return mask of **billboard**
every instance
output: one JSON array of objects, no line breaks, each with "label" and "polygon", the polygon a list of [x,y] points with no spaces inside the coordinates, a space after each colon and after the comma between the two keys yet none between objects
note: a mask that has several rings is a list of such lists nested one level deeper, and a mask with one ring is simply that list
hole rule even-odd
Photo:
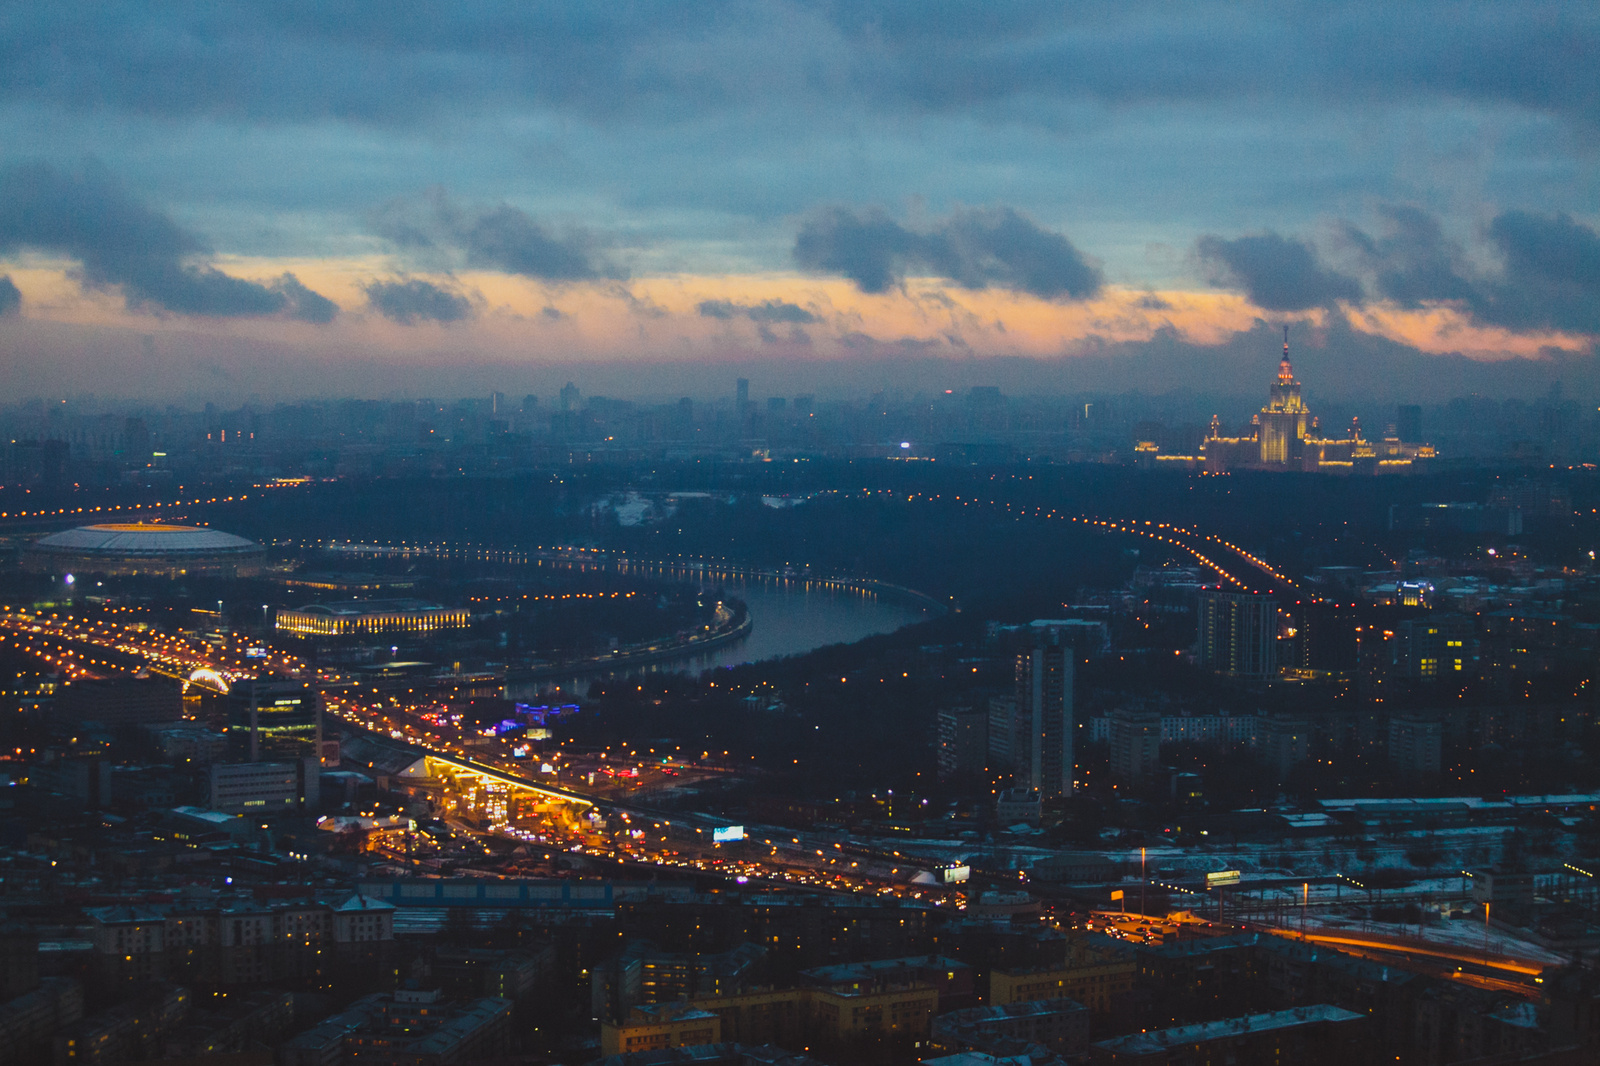
[{"label": "billboard", "polygon": [[1207,889],[1238,884],[1241,878],[1241,872],[1237,870],[1226,870],[1217,872],[1207,873],[1206,878]]},{"label": "billboard", "polygon": [[964,882],[970,878],[971,872],[970,866],[965,864],[947,866],[942,869],[942,879],[944,883],[949,884]]},{"label": "billboard", "polygon": [[718,843],[738,841],[745,839],[744,826],[730,826],[728,827],[714,827],[713,832],[713,840]]}]

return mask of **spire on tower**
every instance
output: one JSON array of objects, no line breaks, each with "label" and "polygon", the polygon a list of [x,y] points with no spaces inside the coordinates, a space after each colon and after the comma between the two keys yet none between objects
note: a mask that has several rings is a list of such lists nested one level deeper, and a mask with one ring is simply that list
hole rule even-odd
[{"label": "spire on tower", "polygon": [[1288,334],[1289,328],[1286,323],[1284,327],[1284,350],[1279,372],[1279,383],[1284,384],[1292,383],[1294,379],[1289,356]]}]

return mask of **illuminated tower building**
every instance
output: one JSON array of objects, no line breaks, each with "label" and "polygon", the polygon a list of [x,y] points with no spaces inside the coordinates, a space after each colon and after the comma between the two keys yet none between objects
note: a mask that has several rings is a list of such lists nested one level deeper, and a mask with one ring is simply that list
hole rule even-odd
[{"label": "illuminated tower building", "polygon": [[1305,438],[1310,417],[1301,397],[1301,386],[1294,376],[1289,356],[1288,327],[1285,327],[1284,349],[1277,380],[1271,387],[1269,404],[1258,415],[1260,460],[1263,464],[1270,463],[1282,464],[1300,456],[1300,444]]}]

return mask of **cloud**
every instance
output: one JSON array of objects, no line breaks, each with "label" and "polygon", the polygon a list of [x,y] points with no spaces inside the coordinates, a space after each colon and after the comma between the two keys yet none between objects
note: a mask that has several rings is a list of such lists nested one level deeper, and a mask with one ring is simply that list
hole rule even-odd
[{"label": "cloud", "polygon": [[1310,16],[1302,9],[1138,0],[1116,5],[996,5],[980,0],[872,0],[836,5],[790,0],[751,5],[624,5],[570,1],[514,4],[493,0],[396,5],[367,0],[331,5],[261,5],[229,0],[203,5],[147,5],[105,3],[92,21],[76,17],[70,6],[31,5],[8,19],[0,99],[49,102],[62,108],[278,122],[422,125],[449,115],[540,106],[599,120],[736,109],[751,102],[779,102],[797,112],[832,113],[831,105],[860,101],[901,112],[976,110],[1009,100],[1083,100],[1112,105],[1285,96],[1320,101],[1443,100],[1542,110],[1593,126],[1600,102],[1586,59],[1600,52],[1600,20],[1586,3],[1532,0],[1513,6],[1428,0],[1399,4],[1328,0]]},{"label": "cloud", "polygon": [[452,292],[426,280],[416,279],[403,279],[394,281],[375,280],[363,286],[370,305],[386,318],[403,325],[412,325],[420,321],[432,321],[446,323],[460,321],[471,317],[473,313],[472,303],[466,296]]},{"label": "cloud", "polygon": [[339,314],[339,306],[331,300],[309,289],[291,273],[285,273],[272,283],[270,289],[283,295],[286,300],[289,317],[314,324],[328,324]]},{"label": "cloud", "polygon": [[0,275],[0,317],[4,317],[19,314],[21,305],[21,293],[9,275]]},{"label": "cloud", "polygon": [[811,324],[820,321],[817,315],[793,303],[772,299],[755,304],[742,304],[725,300],[707,300],[699,303],[696,308],[700,316],[722,320],[730,320],[736,317],[743,317],[757,323],[776,323]]},{"label": "cloud", "polygon": [[1355,278],[1334,271],[1322,265],[1313,246],[1307,242],[1270,233],[1229,240],[1210,235],[1201,237],[1197,243],[1197,254],[1211,269],[1215,283],[1242,285],[1251,302],[1262,309],[1272,311],[1296,311],[1333,306],[1339,299],[1357,303],[1364,297],[1360,284]]},{"label": "cloud", "polygon": [[880,294],[899,282],[909,270],[921,268],[969,289],[999,287],[1052,299],[1084,299],[1097,293],[1104,282],[1101,273],[1065,236],[1045,230],[1009,207],[958,211],[925,231],[909,229],[875,208],[859,214],[847,208],[830,207],[803,223],[792,251],[796,263],[807,270],[844,275],[854,281],[863,292]]},{"label": "cloud", "polygon": [[1413,206],[1386,206],[1380,209],[1386,232],[1375,238],[1348,224],[1343,233],[1373,275],[1377,294],[1411,309],[1433,303],[1453,304],[1467,310],[1476,322],[1522,331],[1550,329],[1590,334],[1600,333],[1600,232],[1564,214],[1544,215],[1517,210],[1500,213],[1489,224],[1484,235],[1500,263],[1497,270],[1476,269],[1464,250],[1445,237],[1439,220]]},{"label": "cloud", "polygon": [[287,274],[271,287],[233,277],[203,262],[210,249],[163,214],[136,201],[97,168],[68,174],[41,163],[23,163],[0,169],[0,254],[23,247],[69,256],[81,264],[83,282],[94,287],[120,286],[129,308],[151,306],[182,314],[210,317],[265,316],[288,311],[300,317],[309,308],[314,322],[331,319],[323,304],[332,305]]},{"label": "cloud", "polygon": [[421,201],[393,200],[373,212],[369,220],[374,231],[400,248],[453,257],[467,267],[493,270],[550,281],[571,281],[622,277],[624,273],[601,257],[598,238],[588,230],[574,227],[558,233],[521,210],[505,204],[489,208],[472,208],[455,205],[441,188],[429,189]]},{"label": "cloud", "polygon": [[1547,327],[1593,334],[1600,333],[1600,232],[1565,215],[1544,216],[1522,211],[1507,211],[1493,220],[1487,234],[1502,256],[1504,277],[1490,289],[1491,301],[1484,319],[1514,328]]}]

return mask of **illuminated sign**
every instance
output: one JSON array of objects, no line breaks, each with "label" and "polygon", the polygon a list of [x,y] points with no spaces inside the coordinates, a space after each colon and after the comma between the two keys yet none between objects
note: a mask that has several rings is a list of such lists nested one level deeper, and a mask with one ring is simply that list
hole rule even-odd
[{"label": "illuminated sign", "polygon": [[717,827],[713,829],[713,839],[716,843],[737,841],[745,839],[745,831],[743,826],[730,826],[728,827]]},{"label": "illuminated sign", "polygon": [[531,745],[527,744],[513,746],[512,752],[512,756],[519,759],[528,758],[531,752]]},{"label": "illuminated sign", "polygon": [[268,649],[264,647],[249,647],[246,651],[246,657],[253,658],[263,658],[268,656]]},{"label": "illuminated sign", "polygon": [[1213,888],[1238,884],[1241,878],[1241,872],[1237,870],[1226,870],[1217,872],[1207,873],[1206,878],[1207,888]]},{"label": "illuminated sign", "polygon": [[942,869],[942,878],[944,883],[948,884],[964,882],[970,878],[971,872],[970,866],[964,864],[947,866]]}]

